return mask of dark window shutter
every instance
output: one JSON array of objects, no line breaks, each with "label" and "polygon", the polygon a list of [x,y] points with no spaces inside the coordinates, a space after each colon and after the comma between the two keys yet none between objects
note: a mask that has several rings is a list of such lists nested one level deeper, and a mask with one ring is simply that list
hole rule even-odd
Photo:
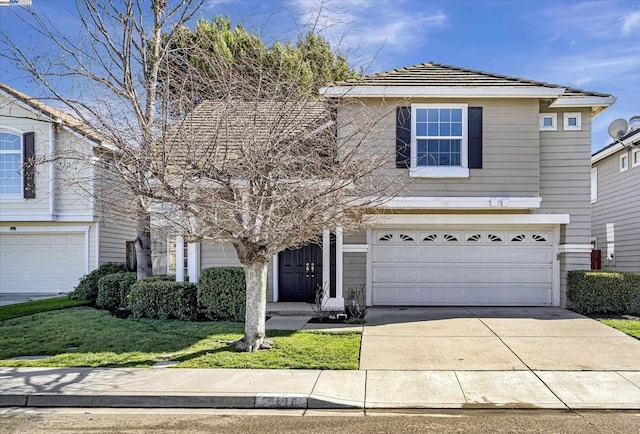
[{"label": "dark window shutter", "polygon": [[468,107],[468,167],[471,169],[482,169],[482,113],[483,107]]},{"label": "dark window shutter", "polygon": [[26,199],[35,199],[35,147],[34,132],[23,133],[23,197]]},{"label": "dark window shutter", "polygon": [[397,107],[396,132],[396,168],[410,168],[411,144],[411,107]]}]

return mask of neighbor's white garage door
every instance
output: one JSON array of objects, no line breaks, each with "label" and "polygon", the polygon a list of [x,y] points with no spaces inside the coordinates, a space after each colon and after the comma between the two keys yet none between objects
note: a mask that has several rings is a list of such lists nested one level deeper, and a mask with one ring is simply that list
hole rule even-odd
[{"label": "neighbor's white garage door", "polygon": [[11,292],[23,293],[30,292],[69,292],[77,285],[78,279],[85,274],[85,247],[84,234],[80,233],[50,234],[0,234],[0,288],[4,293]]},{"label": "neighbor's white garage door", "polygon": [[552,234],[551,230],[416,230],[379,230],[374,230],[373,261],[373,305],[480,305],[503,306],[546,306],[552,304],[553,258]]}]

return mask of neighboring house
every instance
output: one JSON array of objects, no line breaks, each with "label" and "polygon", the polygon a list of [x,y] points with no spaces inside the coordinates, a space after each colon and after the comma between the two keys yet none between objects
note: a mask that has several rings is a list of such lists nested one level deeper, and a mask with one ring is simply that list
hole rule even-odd
[{"label": "neighboring house", "polygon": [[[272,259],[268,301],[312,301],[319,281],[330,285],[329,305],[343,307],[351,289],[364,284],[366,305],[485,305],[508,306],[566,306],[566,271],[590,268],[590,190],[591,118],[615,102],[610,95],[434,63],[425,63],[326,86],[319,91],[324,97],[343,99],[337,113],[339,137],[344,136],[345,120],[364,115],[362,110],[387,114],[377,124],[372,145],[389,160],[386,170],[409,182],[402,197],[391,198],[385,205],[386,212],[375,215],[369,228],[359,233],[343,234],[341,228],[327,228],[321,244],[281,252]],[[179,236],[159,243],[165,246],[167,269],[177,266],[178,280],[188,274],[191,281],[197,280],[200,269],[212,266],[240,265],[231,245],[189,243],[187,247]],[[310,263],[319,272],[308,273]]]},{"label": "neighboring house", "polygon": [[591,227],[591,241],[593,248],[601,251],[601,269],[606,270],[613,270],[640,273],[640,116],[635,116],[630,123],[631,129],[617,141],[593,154],[591,161],[592,192],[591,197],[592,222]]},{"label": "neighboring house", "polygon": [[[76,119],[5,85],[0,83],[0,293],[48,292],[57,293],[72,291],[82,276],[105,262],[125,263],[126,241],[135,239],[135,228],[126,219],[108,218],[95,198],[106,184],[104,179],[97,175],[104,162],[100,137],[85,127]],[[54,159],[50,156],[69,156],[70,151],[77,160]],[[94,164],[81,164],[80,160]]]}]

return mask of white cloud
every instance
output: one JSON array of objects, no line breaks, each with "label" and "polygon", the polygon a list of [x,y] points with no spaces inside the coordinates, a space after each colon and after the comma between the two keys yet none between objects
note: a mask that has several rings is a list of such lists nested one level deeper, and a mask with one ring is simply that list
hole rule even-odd
[{"label": "white cloud", "polygon": [[423,47],[428,41],[431,32],[447,27],[450,18],[443,10],[436,8],[429,10],[427,2],[418,15],[403,5],[403,1],[383,0],[374,1],[366,0],[344,0],[340,1],[326,0],[293,0],[289,3],[301,16],[302,22],[321,32],[333,46],[350,53],[350,58],[356,59],[356,63],[370,64],[378,52],[383,48],[391,49],[397,52],[405,52]]},{"label": "white cloud", "polygon": [[635,31],[640,33],[640,11],[634,11],[629,14],[625,17],[623,19],[622,31],[623,35],[627,36],[631,35]]}]

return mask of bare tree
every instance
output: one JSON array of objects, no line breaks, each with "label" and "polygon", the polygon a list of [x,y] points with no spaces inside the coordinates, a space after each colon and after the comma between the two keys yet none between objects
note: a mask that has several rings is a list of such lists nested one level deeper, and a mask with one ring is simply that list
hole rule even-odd
[{"label": "bare tree", "polygon": [[[76,16],[80,23],[84,37],[77,39],[56,28],[56,24],[27,8],[22,8],[17,14],[31,30],[41,35],[48,43],[46,48],[34,52],[34,47],[19,47],[5,31],[0,31],[0,37],[7,50],[2,50],[2,57],[22,71],[27,72],[49,97],[62,104],[85,128],[100,136],[111,161],[110,165],[101,169],[110,173],[108,188],[113,188],[117,183],[125,194],[132,198],[131,203],[113,203],[109,201],[119,195],[100,194],[96,199],[105,201],[102,205],[103,210],[123,214],[135,219],[137,232],[136,249],[139,279],[152,274],[151,245],[150,206],[154,165],[151,155],[152,145],[164,134],[169,124],[165,105],[169,100],[160,94],[165,91],[158,85],[158,73],[174,38],[200,8],[204,0],[188,0],[175,2],[164,0],[76,0]],[[72,89],[66,92],[60,83],[72,83]],[[67,156],[70,161],[77,157]]]},{"label": "bare tree", "polygon": [[[347,231],[362,227],[366,222],[367,211],[394,194],[398,187],[393,176],[381,176],[380,170],[391,163],[394,155],[382,153],[372,145],[371,127],[391,114],[380,107],[353,104],[341,108],[338,101],[321,98],[314,86],[304,86],[302,74],[289,73],[292,66],[279,57],[267,62],[261,57],[271,55],[258,47],[248,57],[229,57],[210,52],[200,55],[194,51],[204,44],[194,44],[189,51],[190,59],[197,58],[197,62],[171,62],[165,65],[168,69],[180,65],[180,74],[164,71],[166,77],[180,77],[181,83],[198,83],[198,93],[205,101],[195,101],[185,117],[174,126],[164,141],[157,142],[154,155],[158,160],[156,175],[158,182],[156,197],[165,206],[164,223],[190,238],[233,244],[246,273],[247,289],[245,332],[244,338],[234,343],[237,350],[251,351],[272,346],[265,338],[265,323],[268,263],[274,255],[287,248],[317,241],[324,230],[341,226]],[[187,100],[179,103],[183,110],[192,102]]]}]

